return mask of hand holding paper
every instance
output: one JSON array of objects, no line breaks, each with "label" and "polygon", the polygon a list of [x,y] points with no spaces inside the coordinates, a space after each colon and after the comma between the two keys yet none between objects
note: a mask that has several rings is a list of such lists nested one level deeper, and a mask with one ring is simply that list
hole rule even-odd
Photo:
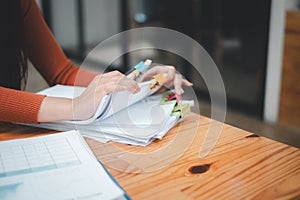
[{"label": "hand holding paper", "polygon": [[154,76],[158,74],[167,74],[166,79],[167,77],[167,80],[164,84],[165,87],[169,88],[172,86],[174,86],[175,92],[177,95],[182,95],[184,92],[183,88],[182,90],[182,85],[186,86],[190,86],[194,85],[182,77],[182,75],[176,73],[175,67],[173,66],[167,66],[160,65],[162,66],[156,66],[152,68],[145,72],[139,80],[139,82],[143,82],[143,81],[151,79]]},{"label": "hand holding paper", "polygon": [[[155,139],[160,139],[190,111],[191,102],[183,102],[178,94],[169,93],[168,96],[164,97],[162,103],[162,94],[152,96],[165,84],[174,84],[180,95],[183,91],[181,87],[182,84],[189,86],[192,84],[175,73],[174,67],[170,66],[159,66],[146,71],[142,76],[138,83],[129,77],[116,71],[96,76],[87,88],[82,87],[57,85],[42,91],[38,94],[48,95],[46,99],[64,99],[73,103],[72,108],[73,117],[68,119],[63,119],[59,122],[41,123],[35,126],[59,130],[64,131],[76,128],[83,135],[102,141],[114,141],[129,144],[145,146]],[[54,109],[54,112],[59,113],[64,112],[64,109]],[[131,72],[142,69],[138,67]]]},{"label": "hand holding paper", "polygon": [[[126,76],[117,71],[97,75],[84,91],[82,94],[72,100],[64,98],[52,97],[47,96],[43,101],[40,107],[38,118],[38,122],[50,122],[72,120],[80,121],[81,120],[87,120],[93,118],[99,107],[99,105],[103,103],[103,99],[106,95],[122,91],[126,91],[133,94],[139,93],[141,89],[137,82],[130,77],[131,75]],[[142,75],[138,81],[140,83],[150,80],[154,77],[162,74],[167,76],[161,77],[156,77],[160,80],[162,78],[166,79],[162,81],[158,81],[160,87],[162,82],[167,87],[174,85],[176,94],[180,95],[184,92],[181,85],[190,86],[193,84],[186,80],[180,75],[175,73],[175,68],[172,66],[156,66],[145,72]],[[133,70],[143,71],[147,69],[151,63],[150,59],[143,62],[141,62],[141,66],[147,66],[146,68],[142,67],[141,70],[138,66]],[[132,78],[138,78],[142,73],[137,74],[133,73],[132,75],[137,76]],[[152,85],[156,90],[158,85]],[[57,112],[58,109],[61,112]]]},{"label": "hand holding paper", "polygon": [[110,94],[114,92],[126,91],[126,90],[134,94],[140,91],[139,85],[135,81],[128,78],[123,74],[118,71],[114,71],[107,73],[103,74],[96,77],[94,79],[80,96],[75,98],[73,102],[76,106],[73,106],[75,110],[74,111],[74,116],[73,120],[84,120],[88,119],[93,116],[97,109],[97,108],[105,95]]},{"label": "hand holding paper", "polygon": [[88,86],[81,95],[77,97],[73,100],[63,98],[55,97],[51,97],[47,96],[42,103],[39,111],[38,120],[40,122],[50,122],[68,120],[84,120],[88,119],[93,116],[102,100],[105,95],[115,92],[124,91],[128,91],[134,94],[140,91],[140,89],[136,81],[128,78],[123,74],[118,71],[113,71],[106,73],[97,75]]}]

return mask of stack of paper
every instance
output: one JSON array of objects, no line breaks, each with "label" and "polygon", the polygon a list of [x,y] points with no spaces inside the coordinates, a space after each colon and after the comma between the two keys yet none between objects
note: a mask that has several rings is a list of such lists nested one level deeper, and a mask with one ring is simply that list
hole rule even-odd
[{"label": "stack of paper", "polygon": [[[157,90],[149,90],[149,82],[144,82],[139,84],[141,91],[135,95],[127,91],[120,92],[107,95],[103,98],[101,103],[97,110],[96,114],[90,119],[82,121],[66,121],[36,124],[33,126],[63,131],[76,129],[84,136],[92,138],[102,142],[112,141],[135,145],[139,145],[144,146],[156,139],[160,139],[175,125],[183,118],[171,115],[171,114],[177,101],[171,101],[166,104],[161,104],[162,95],[149,96]],[[79,95],[84,91],[84,88],[80,87],[56,85],[39,93],[49,96],[72,98],[74,98]]]}]

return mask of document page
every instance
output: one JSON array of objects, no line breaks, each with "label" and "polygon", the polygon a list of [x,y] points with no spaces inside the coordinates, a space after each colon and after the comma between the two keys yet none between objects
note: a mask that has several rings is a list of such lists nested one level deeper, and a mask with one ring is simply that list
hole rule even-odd
[{"label": "document page", "polygon": [[32,138],[4,141],[0,143],[0,200],[27,200],[41,199],[45,200],[72,199],[128,199],[127,195],[122,189],[114,180],[97,159],[89,148],[87,144],[80,134],[76,131],[65,132]]}]

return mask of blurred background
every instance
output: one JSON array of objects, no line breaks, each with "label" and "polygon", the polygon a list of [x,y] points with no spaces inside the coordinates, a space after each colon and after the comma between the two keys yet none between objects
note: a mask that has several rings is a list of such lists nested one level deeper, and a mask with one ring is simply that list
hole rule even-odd
[{"label": "blurred background", "polygon": [[[102,41],[113,35],[125,30],[141,27],[161,27],[173,29],[191,37],[204,47],[216,64],[222,76],[226,90],[228,110],[226,119],[227,123],[258,134],[292,145],[300,147],[300,88],[298,72],[300,72],[300,0],[255,0],[249,1],[229,0],[100,0],[37,0],[46,21],[67,56],[79,65],[91,50]],[[210,117],[210,97],[205,83],[201,77],[187,61],[177,55],[160,50],[149,49],[131,52],[121,57],[109,66],[108,70],[117,69],[125,73],[132,66],[141,60],[149,58],[156,62],[175,65],[178,70],[189,80],[194,83],[194,89],[198,97],[201,114]],[[100,52],[89,60],[90,70],[97,69],[107,65],[106,55],[113,51],[118,51],[119,46],[111,46],[104,52]],[[28,83],[27,90],[35,92],[47,86],[32,67],[29,74],[35,78],[28,78],[33,81]]]}]

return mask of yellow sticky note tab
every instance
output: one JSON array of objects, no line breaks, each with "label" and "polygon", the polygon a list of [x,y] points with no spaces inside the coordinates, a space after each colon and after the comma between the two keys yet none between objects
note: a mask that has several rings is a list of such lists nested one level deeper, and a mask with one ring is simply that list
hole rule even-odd
[{"label": "yellow sticky note tab", "polygon": [[158,74],[154,76],[153,75],[153,79],[155,79],[158,84],[161,85],[165,83],[165,81],[166,83],[168,79],[167,79],[165,74]]},{"label": "yellow sticky note tab", "polygon": [[183,117],[190,112],[191,108],[190,110],[190,104],[180,104],[181,106],[181,117]]},{"label": "yellow sticky note tab", "polygon": [[133,73],[133,79],[135,80],[140,74],[141,73],[137,70],[136,69]]},{"label": "yellow sticky note tab", "polygon": [[180,103],[179,104],[175,106],[172,112],[172,115],[179,117],[183,117],[190,112],[190,104]]},{"label": "yellow sticky note tab", "polygon": [[159,86],[165,83],[165,81],[166,83],[168,79],[166,77],[168,76],[165,74],[158,74],[154,76],[153,75],[152,81],[154,82],[150,85],[149,89],[151,90],[157,87],[158,86]]}]

